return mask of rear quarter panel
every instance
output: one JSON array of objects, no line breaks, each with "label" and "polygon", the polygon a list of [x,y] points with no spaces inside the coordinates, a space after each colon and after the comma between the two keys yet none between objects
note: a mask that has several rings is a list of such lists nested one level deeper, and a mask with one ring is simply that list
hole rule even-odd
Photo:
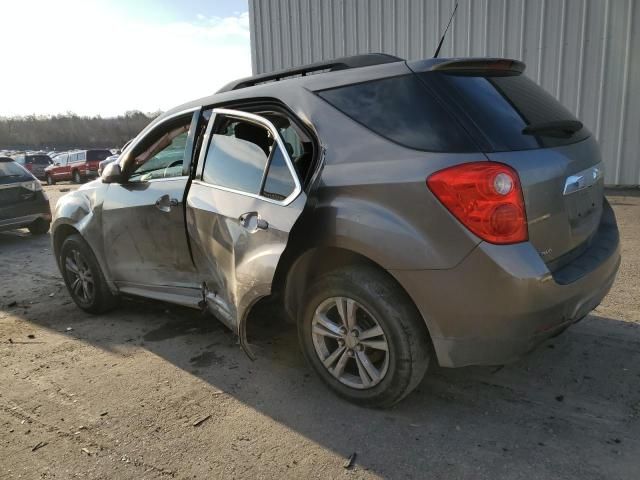
[{"label": "rear quarter panel", "polygon": [[479,243],[479,239],[460,224],[440,203],[427,188],[426,179],[431,173],[455,164],[487,159],[483,154],[454,154],[418,151],[395,144],[372,132],[344,115],[315,95],[309,101],[313,106],[310,119],[316,130],[324,155],[322,170],[317,188],[313,194],[310,226],[315,244],[349,249],[368,257],[386,269],[445,269],[454,267]]}]

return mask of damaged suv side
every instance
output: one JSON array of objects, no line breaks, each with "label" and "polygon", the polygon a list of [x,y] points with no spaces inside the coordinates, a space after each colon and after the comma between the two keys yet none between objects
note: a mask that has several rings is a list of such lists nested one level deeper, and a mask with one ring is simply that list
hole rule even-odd
[{"label": "damaged suv side", "polygon": [[118,295],[135,295],[208,310],[238,335],[241,344],[251,356],[246,340],[247,315],[257,300],[277,293],[298,325],[301,348],[315,371],[338,394],[361,405],[386,407],[398,402],[418,385],[432,360],[448,367],[500,364],[511,361],[583,317],[604,298],[614,279],[620,260],[616,221],[603,195],[602,165],[598,149],[586,128],[541,89],[521,75],[525,65],[513,60],[485,59],[408,61],[373,53],[241,80],[210,96],[171,110],[152,122],[96,180],[63,197],[57,205],[52,229],[55,258],[74,301],[84,310],[98,314],[115,306]]}]

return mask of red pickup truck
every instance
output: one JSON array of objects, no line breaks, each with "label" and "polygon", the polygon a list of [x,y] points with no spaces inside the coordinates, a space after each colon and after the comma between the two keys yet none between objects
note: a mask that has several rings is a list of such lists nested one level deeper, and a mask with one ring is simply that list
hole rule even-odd
[{"label": "red pickup truck", "polygon": [[94,149],[92,150],[83,150],[67,152],[57,155],[53,158],[53,164],[45,169],[45,177],[48,184],[53,186],[57,181],[68,180],[72,180],[76,183],[81,183],[88,178],[93,178],[98,176],[98,166],[101,161],[112,155],[110,150],[102,149]]}]

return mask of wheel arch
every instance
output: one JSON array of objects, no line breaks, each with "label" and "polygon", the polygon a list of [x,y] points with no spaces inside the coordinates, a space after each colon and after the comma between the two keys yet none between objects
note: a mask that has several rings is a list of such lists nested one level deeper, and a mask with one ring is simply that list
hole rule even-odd
[{"label": "wheel arch", "polygon": [[72,235],[77,234],[82,236],[79,230],[72,225],[65,223],[57,226],[53,232],[53,239],[52,237],[53,249],[54,254],[57,264],[59,261],[59,255],[62,245],[67,238]]},{"label": "wheel arch", "polygon": [[60,265],[60,251],[65,240],[72,235],[76,235],[80,236],[92,252],[97,261],[99,266],[101,269],[107,285],[113,294],[117,294],[119,291],[111,279],[106,264],[101,257],[97,254],[96,250],[76,224],[63,221],[62,222],[58,221],[52,229],[52,243],[53,251],[56,263],[60,271],[62,271],[62,265]]},{"label": "wheel arch", "polygon": [[291,319],[297,319],[300,311],[303,307],[303,301],[306,290],[317,278],[331,271],[348,266],[367,266],[375,269],[381,273],[397,286],[406,296],[407,300],[423,320],[429,343],[432,345],[432,330],[429,325],[429,321],[418,308],[416,303],[398,279],[393,276],[387,269],[368,257],[355,251],[341,247],[333,246],[318,246],[307,249],[291,259],[286,259],[279,265],[274,278],[273,293],[281,295],[286,310]]}]

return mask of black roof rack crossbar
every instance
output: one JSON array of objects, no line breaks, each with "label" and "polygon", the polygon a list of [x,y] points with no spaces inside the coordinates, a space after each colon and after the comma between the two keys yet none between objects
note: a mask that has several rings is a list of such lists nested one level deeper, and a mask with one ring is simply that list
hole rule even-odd
[{"label": "black roof rack crossbar", "polygon": [[222,87],[217,93],[230,91],[270,82],[284,80],[295,77],[299,77],[313,74],[382,64],[404,61],[404,59],[391,55],[380,53],[370,53],[339,58],[322,62],[319,62],[280,71],[252,76],[234,81]]}]

